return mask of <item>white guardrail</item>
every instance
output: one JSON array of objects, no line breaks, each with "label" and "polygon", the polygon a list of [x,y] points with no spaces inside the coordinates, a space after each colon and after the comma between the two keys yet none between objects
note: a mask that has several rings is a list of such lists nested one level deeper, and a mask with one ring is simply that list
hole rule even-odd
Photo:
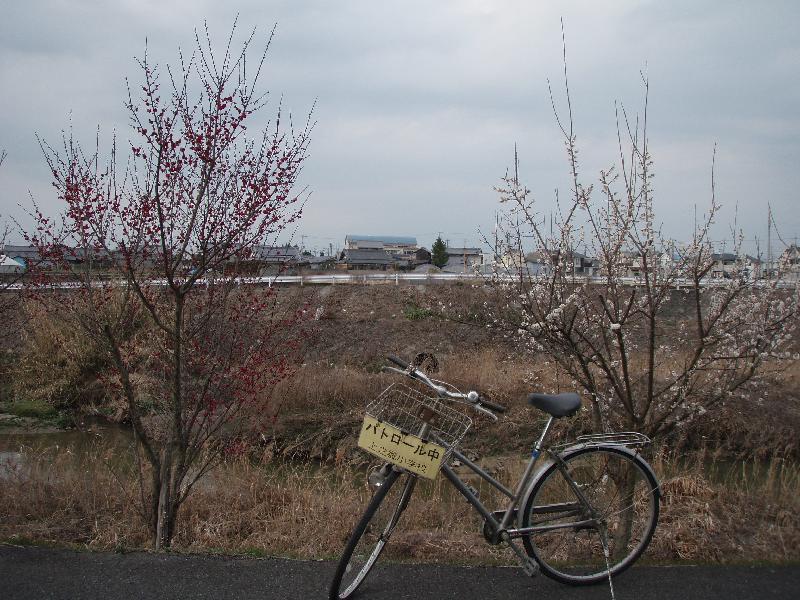
[{"label": "white guardrail", "polygon": [[[339,273],[245,277],[237,278],[236,282],[241,285],[302,285],[370,284],[380,282],[398,285],[402,282],[418,283],[437,282],[461,282],[479,283],[492,281],[509,282],[519,281],[519,277],[511,275],[490,275],[459,273],[426,273],[404,272],[402,273]],[[601,276],[574,276],[571,280],[575,283],[603,284],[607,280]],[[46,284],[39,287],[47,289],[75,289],[84,286],[78,282],[64,282],[55,284]],[[708,279],[701,282],[701,287],[724,287],[730,284],[731,280],[721,279]],[[641,278],[624,277],[620,281],[627,286],[645,285]],[[676,279],[672,285],[678,289],[693,286],[689,279]],[[776,286],[783,289],[793,289],[799,283],[790,281],[779,281]],[[147,286],[166,286],[167,282],[164,278],[147,281]],[[28,286],[21,283],[16,283],[6,287],[4,291],[18,291]],[[751,283],[755,287],[766,287],[774,282],[759,281]],[[97,281],[96,286],[109,285],[109,280]],[[202,286],[206,280],[201,279],[197,283]]]}]

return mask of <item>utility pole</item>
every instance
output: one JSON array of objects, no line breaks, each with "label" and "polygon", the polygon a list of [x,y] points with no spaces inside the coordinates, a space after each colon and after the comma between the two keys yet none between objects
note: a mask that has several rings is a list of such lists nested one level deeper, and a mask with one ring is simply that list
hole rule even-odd
[{"label": "utility pole", "polygon": [[768,221],[767,244],[767,274],[768,278],[770,278],[772,266],[771,241],[771,229],[772,223],[771,206],[768,202]]},{"label": "utility pole", "polygon": [[757,262],[756,272],[756,276],[759,280],[762,276],[763,272],[763,265],[762,256],[760,248],[760,244],[758,236],[755,237],[756,258]]},{"label": "utility pole", "polygon": [[495,213],[494,240],[494,264],[496,267],[499,263],[500,256],[499,255],[499,214],[497,210]]}]

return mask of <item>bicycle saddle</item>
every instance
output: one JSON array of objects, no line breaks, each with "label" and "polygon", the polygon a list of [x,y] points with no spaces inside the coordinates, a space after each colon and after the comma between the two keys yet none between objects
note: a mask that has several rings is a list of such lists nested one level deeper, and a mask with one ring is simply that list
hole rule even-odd
[{"label": "bicycle saddle", "polygon": [[533,406],[551,415],[556,418],[571,416],[576,413],[581,406],[581,400],[577,393],[563,393],[555,395],[537,393],[533,393],[528,396],[528,402]]}]

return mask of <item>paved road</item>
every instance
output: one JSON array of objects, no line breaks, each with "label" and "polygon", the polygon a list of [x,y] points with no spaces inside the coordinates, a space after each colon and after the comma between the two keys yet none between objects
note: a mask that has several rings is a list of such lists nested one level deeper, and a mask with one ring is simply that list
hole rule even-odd
[{"label": "paved road", "polygon": [[[333,563],[266,559],[175,555],[83,553],[68,550],[0,545],[0,600],[42,600],[215,599],[300,599],[325,598],[333,567]],[[542,576],[530,580],[517,568],[474,568],[427,565],[380,565],[364,584],[358,598],[363,600],[410,599],[530,599],[545,600],[610,598],[608,586],[574,588],[561,585]],[[709,600],[787,599],[800,597],[800,566],[780,567],[636,567],[616,580],[616,596],[618,600],[704,599]]]}]

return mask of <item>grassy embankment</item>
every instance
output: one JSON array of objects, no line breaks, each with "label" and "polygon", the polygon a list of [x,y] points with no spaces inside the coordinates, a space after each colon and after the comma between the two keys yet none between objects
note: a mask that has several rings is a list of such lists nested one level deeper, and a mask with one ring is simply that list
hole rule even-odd
[{"label": "grassy embankment", "polygon": [[[343,547],[348,531],[370,498],[362,468],[237,459],[227,460],[191,497],[182,510],[175,547],[185,551],[207,551],[333,559]],[[660,523],[646,560],[653,562],[705,562],[796,561],[800,544],[800,473],[796,466],[776,459],[766,464],[751,462],[717,480],[709,476],[708,462],[685,463],[659,456],[653,463],[661,478],[664,497]],[[136,510],[136,485],[132,477],[115,473],[104,465],[107,457],[100,455],[81,467],[64,454],[48,457],[39,454],[15,474],[7,474],[0,489],[0,539],[40,543],[73,544],[94,549],[147,548],[147,532]],[[421,484],[387,551],[387,557],[398,560],[418,560],[463,563],[514,563],[513,557],[505,549],[484,544],[478,518],[441,477]],[[519,460],[494,461],[494,472],[508,482],[519,472]],[[491,503],[492,490],[474,481],[484,499]]]},{"label": "grassy embankment", "polygon": [[[318,558],[335,557],[369,496],[363,471],[369,460],[353,446],[364,403],[395,379],[377,373],[381,356],[391,352],[406,356],[420,350],[433,351],[441,360],[441,377],[462,387],[479,389],[512,408],[497,425],[479,418],[463,446],[482,458],[506,481],[513,479],[541,421],[523,400],[526,392],[568,390],[570,384],[548,361],[523,359],[502,339],[467,326],[437,321],[419,306],[426,306],[425,289],[401,288],[325,288],[314,291],[325,310],[299,376],[276,391],[276,424],[246,457],[230,458],[199,487],[182,509],[175,547],[188,550],[287,555]],[[795,395],[797,372],[785,372],[772,383],[768,401],[725,406],[667,441],[673,451],[657,453],[652,459],[663,484],[664,502],[660,526],[646,559],[654,561],[789,561],[800,556],[800,474],[796,463],[798,407]],[[0,492],[0,538],[52,543],[70,543],[101,549],[147,547],[147,531],[135,509],[138,490],[131,474],[112,469],[108,454],[99,453],[79,463],[66,454],[30,451],[19,468],[5,472]],[[485,545],[479,531],[480,523],[465,502],[440,478],[420,487],[387,553],[394,559],[513,563],[513,558],[504,549]],[[586,425],[580,417],[560,424],[559,435],[574,434]],[[491,504],[491,490],[483,485],[480,493]]]}]

